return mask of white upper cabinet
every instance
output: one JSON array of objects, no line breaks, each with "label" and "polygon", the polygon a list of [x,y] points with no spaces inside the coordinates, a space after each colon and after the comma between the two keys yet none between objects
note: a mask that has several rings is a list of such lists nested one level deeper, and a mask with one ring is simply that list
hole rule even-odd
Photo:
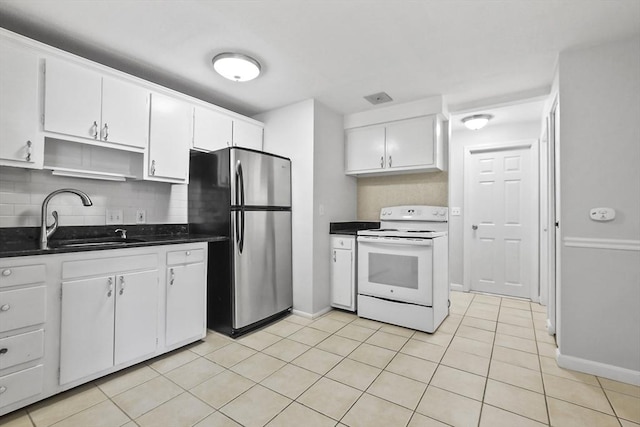
[{"label": "white upper cabinet", "polygon": [[155,93],[151,97],[151,105],[149,143],[146,166],[144,173],[144,179],[180,183],[186,183],[188,179],[189,157],[189,148],[192,137],[192,117],[193,111],[190,105],[180,100]]},{"label": "white upper cabinet", "polygon": [[442,118],[437,115],[430,115],[378,125],[361,127],[347,130],[345,143],[346,157],[346,174],[353,175],[389,174],[399,172],[419,172],[443,170],[443,149]]},{"label": "white upper cabinet", "polygon": [[105,76],[97,72],[72,63],[56,59],[47,59],[45,76],[44,130],[91,140],[124,145],[142,149],[146,146],[146,140],[148,125],[148,91],[133,84]]},{"label": "white upper cabinet", "polygon": [[5,39],[0,39],[0,165],[18,166],[25,168],[42,168],[43,158],[43,138],[38,136],[39,111],[38,94],[39,60],[35,52],[17,47]]},{"label": "white upper cabinet", "polygon": [[233,145],[256,150],[261,151],[263,147],[263,126],[243,120],[233,120]]},{"label": "white upper cabinet", "polygon": [[213,110],[204,108],[199,106],[194,106],[194,113],[193,149],[205,151],[215,151],[232,145],[233,121],[231,117],[223,113]]}]

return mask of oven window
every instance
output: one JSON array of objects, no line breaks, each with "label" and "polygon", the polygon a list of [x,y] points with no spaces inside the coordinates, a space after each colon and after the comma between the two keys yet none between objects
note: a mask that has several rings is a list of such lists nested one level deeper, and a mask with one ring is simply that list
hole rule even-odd
[{"label": "oven window", "polygon": [[418,289],[418,256],[395,255],[380,253],[369,253],[368,278],[368,282],[413,289]]}]

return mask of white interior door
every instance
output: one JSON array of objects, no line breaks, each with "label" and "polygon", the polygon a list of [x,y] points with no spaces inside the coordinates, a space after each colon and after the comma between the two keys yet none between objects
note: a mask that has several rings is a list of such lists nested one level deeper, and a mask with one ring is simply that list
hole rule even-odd
[{"label": "white interior door", "polygon": [[538,206],[537,173],[537,145],[532,142],[515,144],[468,148],[465,153],[465,205],[467,213],[465,217],[465,287],[470,290],[493,293],[502,295],[537,299],[537,214]]}]

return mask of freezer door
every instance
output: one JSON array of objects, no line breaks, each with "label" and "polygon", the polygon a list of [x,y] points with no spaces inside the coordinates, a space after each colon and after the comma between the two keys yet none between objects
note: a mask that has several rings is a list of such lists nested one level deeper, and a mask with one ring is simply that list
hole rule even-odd
[{"label": "freezer door", "polygon": [[239,329],[292,307],[292,267],[291,236],[291,211],[262,211],[235,211],[231,213],[234,254],[234,262],[233,329]]},{"label": "freezer door", "polygon": [[233,177],[231,181],[231,206],[258,206],[291,207],[291,164],[290,160],[261,153],[233,147],[230,151],[230,176]]}]

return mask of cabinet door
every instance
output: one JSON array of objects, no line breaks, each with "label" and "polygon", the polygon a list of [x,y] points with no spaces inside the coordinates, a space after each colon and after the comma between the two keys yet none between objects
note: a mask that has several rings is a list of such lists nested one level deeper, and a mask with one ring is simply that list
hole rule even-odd
[{"label": "cabinet door", "polygon": [[65,384],[82,378],[113,366],[114,333],[115,281],[113,276],[62,282],[61,331],[60,344],[60,384]]},{"label": "cabinet door", "polygon": [[54,59],[47,59],[45,75],[45,113],[44,130],[84,138],[99,139],[101,109],[101,76],[97,73],[73,64]]},{"label": "cabinet door", "polygon": [[353,254],[352,250],[339,249],[335,248],[332,251],[331,274],[331,295],[332,305],[337,305],[348,308],[352,307],[353,299]]},{"label": "cabinet door", "polygon": [[240,120],[233,120],[233,145],[236,146],[262,151],[263,147],[263,128],[262,126]]},{"label": "cabinet door", "polygon": [[213,151],[227,147],[232,144],[232,136],[233,122],[231,117],[217,111],[211,110],[196,106],[194,110],[194,123],[193,148],[205,151]]},{"label": "cabinet door", "polygon": [[171,346],[191,338],[201,336],[205,329],[205,319],[204,304],[206,280],[204,263],[195,263],[193,264],[181,265],[170,267],[167,272],[166,345]]},{"label": "cabinet door", "polygon": [[427,116],[414,119],[400,121],[388,124],[386,128],[386,136],[387,164],[389,168],[398,168],[416,166],[428,166],[433,165],[435,160],[434,131],[434,116]]},{"label": "cabinet door", "polygon": [[174,180],[186,181],[188,177],[189,149],[191,138],[191,120],[192,110],[186,103],[168,97],[153,93],[151,97],[151,106],[150,123],[148,176],[159,178],[167,178]]},{"label": "cabinet door", "polygon": [[368,170],[380,170],[384,169],[386,164],[385,157],[385,131],[384,126],[372,126],[368,127],[347,130],[345,143],[346,151],[346,173]]},{"label": "cabinet door", "polygon": [[157,338],[158,285],[158,270],[116,275],[115,343],[114,364],[118,365],[152,353],[156,350]]},{"label": "cabinet door", "polygon": [[32,52],[11,45],[3,39],[0,43],[0,103],[0,159],[23,162],[25,167],[35,167],[36,162],[42,163],[43,144],[36,139],[39,126],[38,113],[38,57]]},{"label": "cabinet door", "polygon": [[102,83],[103,87],[102,96],[102,116],[100,138],[105,141],[141,148],[146,147],[148,134],[149,102],[149,92],[144,89],[133,84],[104,76]]}]

